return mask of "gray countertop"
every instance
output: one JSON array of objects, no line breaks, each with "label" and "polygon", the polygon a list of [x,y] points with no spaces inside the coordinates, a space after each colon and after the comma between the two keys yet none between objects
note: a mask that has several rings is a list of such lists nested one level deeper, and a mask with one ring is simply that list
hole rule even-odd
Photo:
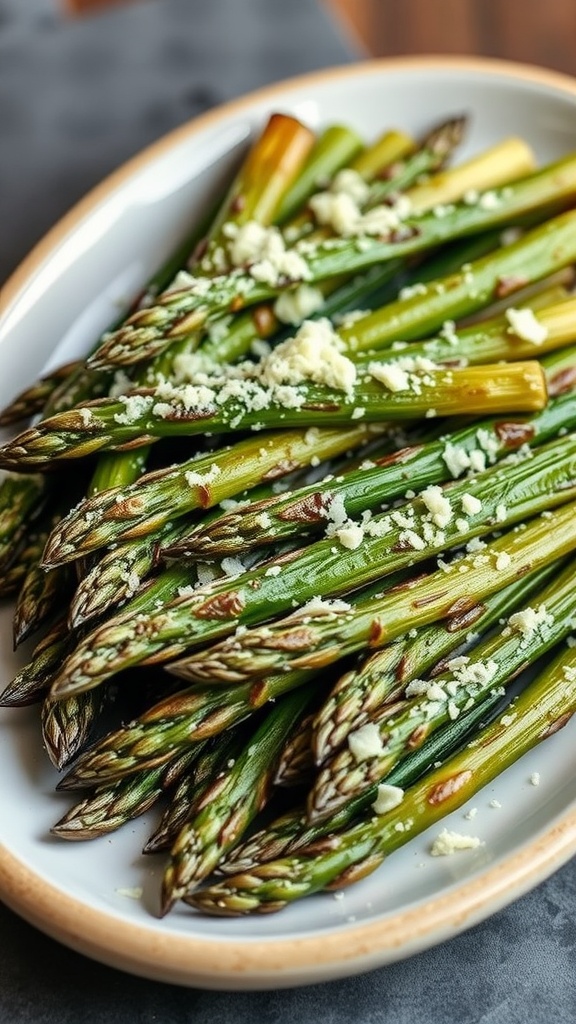
[{"label": "gray countertop", "polygon": [[[45,230],[91,186],[144,145],[208,107],[263,84],[315,68],[350,61],[353,54],[314,0],[148,0],[89,19],[62,21],[55,0],[0,0],[0,277],[8,273]],[[257,1020],[262,1024],[375,1024],[381,1022],[436,1024],[563,1024],[576,1020],[576,865],[574,861],[530,894],[482,924],[432,950],[373,973],[331,984],[280,992],[232,994],[188,990],[138,979],[92,962],[50,940],[0,906],[0,1022],[62,1024],[72,1021],[175,1024],[195,1021],[243,1024]]]}]

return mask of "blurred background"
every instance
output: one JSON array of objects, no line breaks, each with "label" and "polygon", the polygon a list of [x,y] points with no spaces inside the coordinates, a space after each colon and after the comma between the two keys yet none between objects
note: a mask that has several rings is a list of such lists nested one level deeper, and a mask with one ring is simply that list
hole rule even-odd
[{"label": "blurred background", "polygon": [[418,53],[478,54],[544,65],[573,75],[576,65],[576,3],[572,0],[326,0],[344,26],[369,53],[378,56]]},{"label": "blurred background", "polygon": [[6,276],[47,229],[91,187],[142,147],[206,109],[265,84],[296,74],[371,56],[423,53],[483,54],[533,63],[571,73],[576,65],[576,2],[570,0],[403,0],[0,0],[0,215],[4,230],[0,234],[0,280]]}]

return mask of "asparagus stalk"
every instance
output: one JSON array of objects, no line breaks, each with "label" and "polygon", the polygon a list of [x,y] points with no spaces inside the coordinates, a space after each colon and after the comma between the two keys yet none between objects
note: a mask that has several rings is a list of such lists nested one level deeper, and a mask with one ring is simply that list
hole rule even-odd
[{"label": "asparagus stalk", "polygon": [[48,691],[51,681],[65,658],[74,649],[74,641],[67,626],[66,617],[64,616],[57,620],[46,635],[36,646],[33,652],[31,661],[8,684],[0,695],[0,706],[9,707],[19,707],[34,703],[44,698]]},{"label": "asparagus stalk", "polygon": [[[237,269],[228,275],[213,278],[212,282],[197,280],[188,287],[164,295],[155,307],[135,314],[92,356],[91,365],[95,368],[135,364],[165,349],[179,337],[203,326],[209,319],[270,299],[300,280],[314,283],[333,276],[348,274],[388,259],[416,254],[454,239],[508,224],[539,209],[543,218],[552,211],[569,206],[576,192],[576,157],[572,156],[551,165],[520,181],[482,194],[474,205],[459,203],[440,216],[433,211],[404,219],[392,218],[388,207],[372,210],[375,235],[365,233],[351,238],[329,239],[316,245],[302,241],[271,269],[256,261],[248,271]],[[468,299],[467,313],[486,303],[486,299],[470,296],[471,286],[467,283],[460,300]],[[527,267],[515,267],[513,273],[529,273]],[[506,248],[513,258],[519,243]],[[563,223],[560,217],[552,223]]]},{"label": "asparagus stalk", "polygon": [[[523,139],[516,137],[510,137],[498,143],[454,168],[439,171],[432,178],[412,187],[408,193],[413,211],[419,212],[433,208],[440,204],[449,204],[462,199],[465,195],[468,201],[473,203],[480,193],[520,178],[527,175],[535,170],[534,154]],[[458,129],[457,119],[453,122],[457,132],[462,130],[463,125]]]},{"label": "asparagus stalk", "polygon": [[164,873],[162,889],[162,914],[167,913],[175,901],[194,890],[199,883],[210,874],[223,855],[242,837],[250,823],[268,800],[279,755],[287,736],[299,721],[313,694],[308,687],[288,695],[271,710],[232,766],[205,791],[193,819],[183,826],[171,850],[169,863]]},{"label": "asparagus stalk", "polygon": [[[296,119],[282,114],[273,114],[261,134],[250,149],[208,234],[195,250],[190,262],[199,262],[200,271],[204,276],[215,272],[225,258],[225,225],[241,225],[254,218],[264,224],[269,224],[282,197],[298,175],[314,141],[312,133]],[[103,464],[99,461],[89,492],[93,494],[118,484],[125,487],[141,476],[148,453],[146,449],[134,462],[130,452],[108,458]],[[144,367],[135,383],[144,386],[164,379],[165,361],[160,358],[150,367]],[[180,355],[196,347],[197,339],[191,336],[177,346]],[[180,274],[171,283],[169,288],[179,288]],[[109,479],[112,472],[116,479],[112,484]]]},{"label": "asparagus stalk", "polygon": [[[313,668],[301,669],[220,690],[216,687],[201,688],[195,685],[158,703],[130,725],[110,734],[81,756],[65,782],[65,788],[96,785],[164,763],[191,742],[198,742],[246,718],[264,703],[305,684],[319,670],[317,664]],[[384,631],[391,640],[412,628],[448,618],[454,622],[485,598],[529,572],[535,572],[576,549],[576,503],[571,503],[553,514],[552,518],[540,518],[494,541],[491,547],[492,557],[487,564],[474,564],[475,554],[462,561],[468,572],[447,576],[442,572],[434,573],[405,591],[392,592],[380,602],[373,600],[372,638],[377,640]],[[510,557],[509,564],[495,573],[493,563],[502,555]],[[370,626],[365,633],[364,643],[370,642]]]},{"label": "asparagus stalk", "polygon": [[215,386],[163,386],[153,392],[136,392],[124,399],[94,402],[42,422],[0,448],[0,468],[48,468],[66,459],[79,458],[101,450],[143,446],[160,437],[189,436],[204,432],[223,433],[237,429],[266,429],[345,425],[362,416],[366,421],[413,420],[427,415],[448,416],[461,415],[464,408],[472,415],[536,411],[546,404],[545,381],[539,363],[529,361],[506,365],[501,364],[445,370],[417,370],[402,390],[391,391],[378,380],[380,364],[370,363],[352,392],[315,384],[263,386],[258,379],[261,374],[258,366],[246,371],[241,381],[226,376],[212,381]]},{"label": "asparagus stalk", "polygon": [[36,532],[31,538],[27,553],[23,553],[18,558],[26,564],[26,571],[19,592],[14,613],[13,624],[14,646],[17,646],[52,617],[60,602],[65,602],[70,596],[72,589],[72,582],[69,567],[59,567],[48,572],[41,569],[41,558],[47,539],[56,523],[60,521],[60,513],[54,512],[46,522],[41,521]]},{"label": "asparagus stalk", "polygon": [[50,830],[55,835],[63,839],[75,841],[94,839],[111,833],[129,821],[149,810],[170,785],[184,773],[190,771],[200,752],[200,744],[179,755],[175,761],[152,770],[143,772],[119,781],[113,785],[101,787],[72,807]]},{"label": "asparagus stalk", "polygon": [[18,553],[18,546],[25,536],[27,525],[31,517],[39,511],[45,499],[45,483],[42,477],[38,475],[23,477],[8,473],[0,478],[0,572],[5,572],[11,565]]},{"label": "asparagus stalk", "polygon": [[280,756],[273,781],[276,786],[288,787],[297,786],[308,782],[314,766],[313,750],[312,746],[314,713],[310,713],[299,723],[292,735],[288,737]]},{"label": "asparagus stalk", "polygon": [[[536,343],[517,333],[522,327],[514,328],[511,324],[518,309],[531,309],[530,302],[514,308],[508,313],[459,330],[451,323],[445,327],[443,335],[419,342],[397,344],[385,349],[378,349],[378,358],[392,361],[399,358],[402,354],[414,357],[423,356],[443,365],[474,365],[501,360],[512,361],[533,357],[536,348],[539,356],[570,344],[576,340],[576,328],[574,324],[576,308],[576,299],[567,298],[548,307],[540,308],[532,320],[541,333],[541,340]],[[361,321],[356,324],[357,330]]]},{"label": "asparagus stalk", "polygon": [[[362,528],[343,528],[339,536],[354,540],[359,568],[352,576],[355,588],[360,586],[360,567],[366,558],[374,558],[380,578],[390,571],[423,561],[432,556],[491,532],[499,522],[511,524],[561,504],[575,495],[576,435],[569,435],[542,447],[533,457],[510,466],[493,468],[473,480],[454,484],[442,492],[434,488],[400,508],[369,521],[365,529],[372,532],[369,541],[362,540]],[[228,684],[276,671],[324,666],[363,647],[367,642],[378,648],[392,639],[387,627],[376,628],[378,600],[359,603],[353,610],[346,602],[307,604],[284,619],[235,634],[216,645],[188,655],[169,668],[184,679]],[[451,573],[444,574],[444,590],[450,575],[450,583],[457,587],[457,575],[462,580],[470,569],[470,562],[464,559]],[[497,558],[489,553],[473,556],[494,569]],[[409,589],[396,597],[398,608],[410,598]],[[388,610],[388,596],[382,596],[383,609]],[[342,550],[336,545],[334,558]],[[464,519],[457,514],[465,509]]]},{"label": "asparagus stalk", "polygon": [[47,698],[43,702],[41,710],[41,719],[43,744],[53,765],[60,771],[77,756],[85,745],[102,708],[102,694],[99,690],[72,696],[62,701],[53,701]]},{"label": "asparagus stalk", "polygon": [[166,763],[176,754],[189,746],[220,735],[251,717],[257,710],[308,683],[316,673],[310,672],[294,672],[260,680],[256,686],[249,685],[232,688],[228,691],[194,686],[161,701],[142,714],[131,725],[112,732],[83,754],[59,785],[59,789],[68,790],[104,784]]},{"label": "asparagus stalk", "polygon": [[576,607],[574,592],[575,567],[573,562],[539,594],[537,609],[529,607],[511,616],[497,635],[479,644],[469,657],[457,657],[448,661],[446,669],[429,682],[415,679],[407,689],[407,695],[417,694],[399,714],[386,721],[380,729],[381,751],[363,760],[354,757],[352,740],[355,733],[349,735],[349,746],[342,749],[320,770],[308,799],[308,813],[311,821],[325,818],[344,804],[350,796],[358,794],[371,784],[384,779],[392,767],[436,729],[452,717],[456,718],[492,690],[504,685],[518,673],[569,634]]},{"label": "asparagus stalk", "polygon": [[[218,865],[218,874],[232,875],[252,869],[260,864],[292,854],[350,826],[366,816],[366,810],[376,799],[379,784],[375,784],[347,802],[345,806],[325,820],[310,824],[307,820],[305,805],[300,805],[279,817],[233,849]],[[475,705],[466,715],[450,721],[424,740],[423,744],[405,757],[388,775],[386,783],[405,789],[456,750],[481,726],[491,721],[507,705],[507,697],[495,692]]]},{"label": "asparagus stalk", "polygon": [[472,474],[524,445],[536,447],[552,439],[559,433],[576,429],[576,405],[572,391],[552,400],[543,411],[527,418],[482,420],[427,444],[416,444],[392,454],[366,461],[361,468],[344,476],[293,490],[286,495],[274,496],[248,503],[221,515],[209,524],[200,523],[171,543],[164,541],[162,546],[167,557],[206,559],[239,553],[247,549],[285,541],[292,537],[307,537],[326,528],[334,501],[343,502],[347,515],[352,517],[403,496],[408,488],[417,491],[467,473]]},{"label": "asparagus stalk", "polygon": [[68,382],[72,374],[76,374],[83,364],[79,361],[74,361],[61,366],[38,379],[35,383],[21,392],[6,406],[0,412],[0,427],[6,427],[40,413],[56,389],[64,382]]},{"label": "asparagus stalk", "polygon": [[281,477],[297,469],[359,447],[370,438],[370,428],[362,424],[336,430],[297,430],[257,436],[201,457],[146,475],[127,488],[114,487],[84,501],[57,524],[47,543],[43,564],[47,567],[72,560],[88,552],[113,542],[139,539],[164,528],[196,509],[208,509],[258,484]]},{"label": "asparagus stalk", "polygon": [[[186,577],[178,567],[165,573],[145,594],[126,605],[121,615],[91,632],[64,664],[51,692],[54,698],[94,686],[121,669],[151,659],[155,662],[171,659],[196,644],[230,634],[238,624],[249,626],[270,618],[317,595],[335,596],[361,587],[469,539],[491,533],[505,507],[508,525],[567,500],[574,490],[574,438],[570,436],[545,447],[530,460],[506,467],[504,475],[497,466],[475,481],[453,484],[449,499],[459,511],[463,499],[470,509],[476,497],[481,506],[478,512],[469,511],[466,525],[453,521],[441,529],[431,522],[422,498],[404,507],[398,522],[388,516],[374,517],[369,535],[353,550],[327,539],[236,577],[233,581],[209,585],[190,592],[186,588]],[[290,658],[306,658],[305,649],[322,620],[322,616],[312,624],[295,624],[288,632],[300,641],[292,651],[274,648],[274,628],[281,635],[285,626],[271,627],[264,639],[257,630],[234,639],[234,645],[207,651],[200,660],[175,666],[183,675],[211,672],[210,681],[239,681],[245,671],[266,671],[263,666],[280,664],[282,671]],[[314,655],[310,647],[310,662],[322,663],[325,654]],[[326,617],[334,629],[337,616],[332,610]],[[252,641],[263,645],[247,654]],[[168,602],[156,608],[155,602],[169,597]],[[561,523],[562,511],[556,514]]]},{"label": "asparagus stalk", "polygon": [[351,733],[373,719],[382,706],[398,699],[412,680],[431,671],[433,676],[442,671],[443,661],[456,652],[465,654],[484,633],[506,616],[536,589],[542,586],[552,573],[557,573],[557,565],[553,566],[519,580],[489,596],[470,610],[468,614],[454,622],[438,623],[414,630],[378,651],[363,657],[361,661],[339,678],[326,701],[316,715],[313,724],[312,750],[317,764],[321,765],[345,743]]},{"label": "asparagus stalk", "polygon": [[196,815],[206,790],[220,774],[230,761],[235,761],[243,746],[239,736],[243,729],[231,728],[214,740],[193,744],[192,750],[198,749],[198,757],[193,766],[193,770],[183,773],[158,826],[143,848],[143,853],[150,854],[170,849],[184,825]]},{"label": "asparagus stalk", "polygon": [[[275,215],[275,222],[283,225],[283,232],[293,242],[311,232],[315,226],[310,210],[305,209],[294,216],[298,201],[308,198],[322,180],[330,181],[338,170],[343,166],[341,128],[332,128],[320,138],[310,154],[307,164],[289,190]],[[217,321],[204,339],[200,341],[202,360],[208,366],[211,361],[221,364],[233,362],[249,354],[257,343],[273,335],[282,326],[271,303],[253,308],[240,315],[227,317]],[[375,145],[360,153],[356,160],[351,161],[350,168],[368,181],[394,161],[413,148],[413,141],[399,132],[385,134]],[[337,292],[326,307],[326,316],[329,308],[340,309],[341,304],[349,301],[349,291],[335,279],[323,288],[325,295]],[[373,275],[365,287],[377,287],[382,279],[389,280],[390,271],[373,273],[378,268],[372,268]],[[446,138],[452,138],[452,132],[446,131]],[[363,283],[360,287],[361,295],[365,290]]]},{"label": "asparagus stalk", "polygon": [[311,153],[315,140],[312,131],[296,119],[284,114],[273,114],[259,137],[249,151],[210,230],[210,239],[216,244],[209,244],[207,253],[208,259],[212,255],[210,251],[219,245],[223,235],[222,228],[231,219],[240,224],[253,220],[263,223],[270,223],[289,189],[300,173]]},{"label": "asparagus stalk", "polygon": [[[334,125],[329,127],[317,138],[308,155],[307,160],[272,211],[274,221],[281,224],[295,217],[311,195],[318,189],[318,183],[325,180],[329,181],[340,168],[354,164],[354,159],[362,153],[364,147],[361,138],[347,126]],[[397,152],[403,153],[404,144],[410,146],[411,142],[407,136],[391,134],[391,150],[394,159]]]},{"label": "asparagus stalk", "polygon": [[177,541],[182,530],[182,526],[173,527],[169,525],[136,541],[128,541],[111,547],[81,579],[70,602],[68,618],[70,628],[77,628],[89,620],[104,614],[115,606],[123,604],[139,591],[143,583],[160,564],[160,546],[163,541],[169,544]]},{"label": "asparagus stalk", "polygon": [[[68,376],[52,391],[43,410],[45,417],[64,411],[84,401],[106,394],[112,382],[111,373],[96,373],[87,369],[84,361],[80,362],[75,370]],[[158,296],[167,288],[174,277],[185,264],[199,237],[199,229],[195,227],[193,234],[189,235],[173,254],[168,259],[151,277],[140,294],[136,296],[127,313],[122,316],[120,323],[128,316],[138,310],[153,305]],[[120,325],[116,322],[111,329],[115,329]]]},{"label": "asparagus stalk", "polygon": [[14,549],[14,556],[9,567],[0,574],[0,595],[4,597],[11,596],[15,594],[19,595],[28,573],[38,564],[48,536],[48,531],[34,522],[34,530],[29,532],[26,536],[20,538]]},{"label": "asparagus stalk", "polygon": [[[386,348],[398,341],[420,340],[443,328],[446,321],[457,321],[488,306],[496,299],[506,299],[574,262],[574,215],[569,213],[554,218],[528,231],[516,241],[478,258],[463,262],[458,270],[453,271],[401,294],[399,298],[340,331],[339,335],[346,350],[353,353]],[[557,241],[561,247],[557,250],[552,248]]]},{"label": "asparagus stalk", "polygon": [[[394,259],[349,277],[328,279],[317,284],[324,297],[323,307],[314,316],[322,315],[329,318],[360,308],[371,310],[396,297],[392,285],[400,272],[407,270],[406,261]],[[250,308],[236,315],[217,320],[207,334],[200,344],[201,355],[210,366],[210,360],[222,363],[233,362],[245,356],[260,340],[270,338],[282,326],[270,303]],[[469,238],[446,247],[418,267],[417,278],[419,284],[439,276],[459,272],[463,265],[496,249],[500,243],[500,232],[494,231]],[[171,346],[167,353],[173,352],[175,347]]]},{"label": "asparagus stalk", "polygon": [[[110,549],[100,558],[78,586],[70,604],[69,621],[71,627],[77,627],[97,615],[102,615],[113,606],[122,604],[140,590],[142,583],[159,564],[162,544],[169,546],[177,541],[187,527],[186,520],[177,520],[174,527],[169,525],[139,539],[125,542],[115,546],[111,544]],[[277,481],[251,490],[250,495],[256,497],[270,496],[277,487]],[[215,577],[226,574],[213,565],[204,565],[200,572],[209,572]],[[204,514],[201,521],[206,525],[218,516],[218,510],[214,509],[212,513]],[[340,472],[354,466],[354,460],[347,462]],[[369,444],[367,451],[374,455]],[[187,586],[193,581],[189,577]],[[247,492],[242,492],[243,499]]]},{"label": "asparagus stalk", "polygon": [[340,887],[368,874],[396,849],[463,804],[530,749],[565,725],[576,709],[576,650],[567,647],[518,697],[505,723],[500,719],[485,727],[471,743],[407,790],[400,805],[383,816],[377,816],[338,835],[337,839],[326,841],[324,848],[316,846],[293,856],[262,865],[190,896],[187,900],[192,906],[211,914],[236,916],[256,912],[277,911],[293,900],[323,889]]}]

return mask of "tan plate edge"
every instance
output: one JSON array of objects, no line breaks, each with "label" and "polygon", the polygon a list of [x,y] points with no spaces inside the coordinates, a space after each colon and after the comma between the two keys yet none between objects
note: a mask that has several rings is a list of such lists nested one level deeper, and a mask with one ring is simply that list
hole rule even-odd
[{"label": "tan plate edge", "polygon": [[454,936],[516,899],[563,865],[576,850],[576,810],[567,813],[556,825],[512,855],[457,888],[403,912],[369,923],[304,937],[260,940],[234,940],[158,932],[140,923],[132,923],[86,905],[47,882],[19,861],[6,847],[0,845],[0,894],[11,908],[35,926],[79,952],[116,967],[156,979],[181,984],[237,988],[266,985],[267,976],[274,985],[306,983],[308,973],[337,964],[339,977],[417,953],[431,944]]},{"label": "tan plate edge", "polygon": [[[271,984],[298,984],[323,966],[338,965],[338,974],[352,973],[414,953],[475,924],[535,886],[566,862],[576,851],[576,810],[570,810],[550,829],[485,872],[434,899],[378,921],[309,936],[265,941],[214,939],[158,931],[90,907],[47,882],[0,844],[0,897],[29,922],[69,946],[107,964],[160,980],[217,987],[246,987],[264,985],[269,975]],[[179,127],[121,166],[72,208],[36,246],[8,280],[0,293],[0,310],[15,300],[33,275],[83,218],[130,176],[184,138],[263,101],[273,106],[277,96],[285,97],[288,90],[321,84],[330,80],[386,70],[441,68],[510,76],[576,96],[576,81],[568,76],[545,69],[488,58],[468,58],[434,55],[376,60],[300,76],[242,97]]]}]

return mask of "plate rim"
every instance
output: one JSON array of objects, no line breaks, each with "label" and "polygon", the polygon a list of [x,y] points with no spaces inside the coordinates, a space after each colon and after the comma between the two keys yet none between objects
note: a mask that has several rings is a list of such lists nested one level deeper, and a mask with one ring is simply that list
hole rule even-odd
[{"label": "plate rim", "polygon": [[[549,827],[486,870],[431,899],[373,921],[306,936],[234,939],[158,932],[153,926],[127,920],[86,904],[38,874],[0,842],[0,898],[28,922],[69,947],[103,963],[156,980],[184,985],[234,989],[300,985],[359,973],[411,955],[471,927],[533,888],[565,863],[576,851],[576,809],[568,809]],[[568,75],[532,65],[491,58],[432,55],[414,56],[365,61],[296,76],[245,94],[179,126],[129,159],[97,185],[50,229],[13,272],[0,291],[0,310],[8,312],[37,272],[83,219],[129,178],[191,136],[264,102],[269,106],[291,91],[358,76],[406,70],[452,70],[511,78],[554,89],[576,99],[576,80]]]}]

